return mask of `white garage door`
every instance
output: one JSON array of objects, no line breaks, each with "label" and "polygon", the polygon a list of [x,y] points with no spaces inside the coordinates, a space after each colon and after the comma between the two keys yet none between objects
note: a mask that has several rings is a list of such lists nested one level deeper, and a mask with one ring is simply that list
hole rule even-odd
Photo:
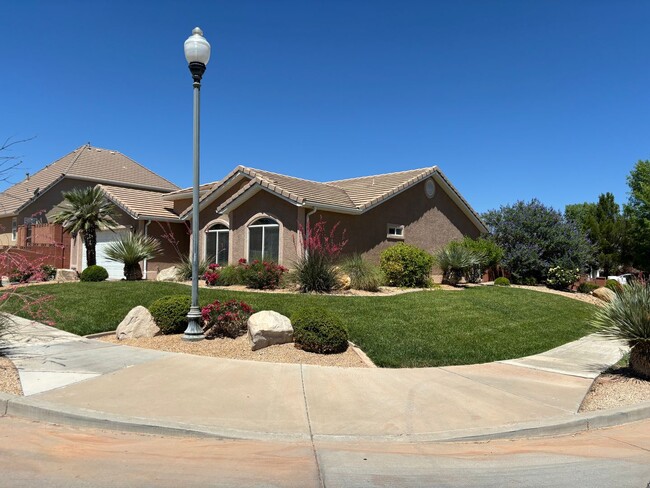
[{"label": "white garage door", "polygon": [[[114,231],[97,231],[96,258],[97,264],[103,267],[108,271],[109,279],[115,279],[119,280],[124,278],[124,267],[123,263],[108,260],[104,254],[104,250],[109,243],[119,240],[120,236],[130,231],[124,229],[117,229]],[[84,246],[83,253],[82,267],[84,270],[87,266],[86,251]]]}]

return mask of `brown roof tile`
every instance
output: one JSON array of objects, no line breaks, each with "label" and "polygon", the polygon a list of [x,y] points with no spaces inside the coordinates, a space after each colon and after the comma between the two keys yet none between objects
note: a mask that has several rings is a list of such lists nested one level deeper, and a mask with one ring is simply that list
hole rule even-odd
[{"label": "brown roof tile", "polygon": [[135,219],[170,220],[180,220],[173,210],[173,202],[163,200],[162,197],[166,193],[124,187],[105,185],[99,185],[99,187],[103,189],[109,199]]},{"label": "brown roof tile", "polygon": [[100,183],[114,184],[167,191],[178,190],[177,186],[119,152],[111,150],[96,148],[88,145],[84,145],[9,188],[0,194],[0,215],[17,213],[20,209],[43,193],[63,177],[83,179]]}]

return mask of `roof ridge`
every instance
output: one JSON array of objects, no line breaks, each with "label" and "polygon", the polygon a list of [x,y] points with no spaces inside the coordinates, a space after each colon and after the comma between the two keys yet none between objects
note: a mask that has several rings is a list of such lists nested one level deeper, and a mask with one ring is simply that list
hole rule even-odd
[{"label": "roof ridge", "polygon": [[[91,147],[89,143],[87,143],[72,151],[72,153],[76,152],[77,151],[79,151],[65,170],[60,173],[62,174],[67,174],[73,166],[77,161],[83,152],[83,149]],[[49,165],[44,168],[42,169],[44,169],[50,166]],[[66,156],[70,154],[69,152]]]},{"label": "roof ridge", "polygon": [[394,172],[363,176],[349,178],[325,182],[325,184],[335,184],[335,183],[362,179],[373,178],[381,176],[388,176],[400,174],[410,172],[430,170],[437,168],[437,164],[432,166],[417,168],[413,169]]}]

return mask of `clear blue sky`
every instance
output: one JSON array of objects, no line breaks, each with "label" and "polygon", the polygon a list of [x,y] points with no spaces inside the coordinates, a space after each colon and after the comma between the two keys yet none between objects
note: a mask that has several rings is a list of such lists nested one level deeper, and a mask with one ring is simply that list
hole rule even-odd
[{"label": "clear blue sky", "polygon": [[192,136],[192,84],[181,46],[196,25],[200,26],[213,47],[202,90],[202,182],[218,180],[237,164],[323,181],[438,165],[479,212],[533,196],[559,209],[568,203],[596,200],[600,192],[613,191],[619,204],[627,200],[626,177],[637,159],[650,159],[650,43],[647,36],[650,8],[649,1],[520,1],[279,1],[40,1],[23,0],[4,4],[0,47],[2,59],[0,137],[37,138],[14,149],[24,162],[14,181],[86,143],[120,151],[181,186],[191,186]]}]

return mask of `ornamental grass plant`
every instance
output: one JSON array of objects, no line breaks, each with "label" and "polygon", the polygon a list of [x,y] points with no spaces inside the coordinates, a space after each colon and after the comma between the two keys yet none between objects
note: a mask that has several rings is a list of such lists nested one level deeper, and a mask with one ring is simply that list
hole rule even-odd
[{"label": "ornamental grass plant", "polygon": [[610,301],[597,311],[591,322],[601,336],[626,341],[631,348],[629,364],[632,371],[642,378],[650,379],[650,283],[639,280],[635,280],[622,288]]}]

